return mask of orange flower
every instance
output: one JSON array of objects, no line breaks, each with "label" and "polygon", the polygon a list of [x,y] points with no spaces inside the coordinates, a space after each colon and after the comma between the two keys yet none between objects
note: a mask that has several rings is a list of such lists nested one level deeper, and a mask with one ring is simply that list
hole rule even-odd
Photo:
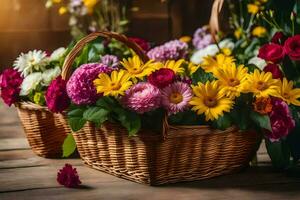
[{"label": "orange flower", "polygon": [[262,97],[260,98],[256,98],[255,102],[253,103],[254,109],[257,112],[264,115],[265,114],[267,114],[271,112],[272,111],[272,107],[271,100],[270,98],[266,98]]}]

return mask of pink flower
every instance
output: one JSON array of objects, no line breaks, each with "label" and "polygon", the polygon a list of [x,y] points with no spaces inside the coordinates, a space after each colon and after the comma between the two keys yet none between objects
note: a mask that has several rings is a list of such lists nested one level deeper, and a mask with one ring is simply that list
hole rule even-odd
[{"label": "pink flower", "polygon": [[284,45],[284,49],[285,53],[289,56],[291,60],[296,60],[296,61],[300,60],[300,35],[296,35],[294,36],[289,38],[285,41]]},{"label": "pink flower", "polygon": [[286,137],[289,133],[295,126],[295,122],[290,113],[288,105],[283,101],[279,99],[275,98],[273,99],[272,100],[272,111],[270,114],[270,118],[272,130],[272,132],[268,131],[266,135],[268,139],[272,142],[278,141],[282,138]]},{"label": "pink flower", "polygon": [[76,168],[73,168],[72,165],[68,164],[64,164],[66,165],[61,169],[58,171],[57,176],[57,182],[62,185],[69,188],[74,188],[78,187],[81,183],[81,182],[78,175]]},{"label": "pink flower", "polygon": [[137,44],[146,52],[150,49],[150,45],[149,42],[141,38],[135,37],[130,37],[129,40],[135,42]]},{"label": "pink flower", "polygon": [[173,82],[175,78],[175,74],[173,70],[166,68],[162,68],[157,71],[153,72],[148,78],[148,81],[153,85],[159,88],[163,88],[167,86]]},{"label": "pink flower", "polygon": [[70,104],[70,100],[67,94],[66,89],[66,81],[61,78],[63,77],[59,76],[51,82],[46,92],[45,97],[46,103],[49,110],[55,113],[61,112],[68,108],[68,107]]},{"label": "pink flower", "polygon": [[281,70],[277,64],[276,64],[268,63],[270,64],[266,64],[268,65],[264,67],[263,71],[266,72],[270,72],[272,73],[272,77],[275,79],[281,79],[283,78],[283,74]]},{"label": "pink flower", "polygon": [[89,64],[85,64],[81,66],[77,69],[75,71],[72,75],[67,83],[67,91],[68,95],[71,99],[72,102],[78,105],[91,104],[95,103],[100,96],[101,98],[101,95],[97,94],[96,90],[93,84],[93,82],[97,77],[100,73],[110,73],[113,69],[102,64],[96,63],[91,63]]},{"label": "pink flower", "polygon": [[0,76],[0,90],[1,96],[4,102],[9,106],[18,101],[19,97],[20,89],[21,91],[20,86],[22,84],[23,80],[20,73],[17,70],[13,69],[7,69],[3,71],[3,72]]},{"label": "pink flower", "polygon": [[192,97],[192,91],[187,83],[180,82],[176,82],[163,89],[162,90],[162,103],[163,107],[167,110],[169,114],[175,114],[184,110],[188,107],[188,103]]},{"label": "pink flower", "polygon": [[131,110],[132,110],[140,114],[154,110],[161,106],[161,95],[160,90],[156,87],[149,83],[138,83],[126,91],[125,95],[121,100],[123,105],[124,105]]}]

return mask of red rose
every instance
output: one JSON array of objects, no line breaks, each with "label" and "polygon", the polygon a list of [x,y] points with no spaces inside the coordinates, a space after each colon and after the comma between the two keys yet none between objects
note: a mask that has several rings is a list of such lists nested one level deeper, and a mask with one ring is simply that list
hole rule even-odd
[{"label": "red rose", "polygon": [[272,43],[270,44],[266,44],[262,46],[259,50],[259,52],[258,57],[259,57],[267,61],[270,61],[274,63],[278,63],[279,62],[284,58],[285,54],[284,50],[281,45],[276,44]]},{"label": "red rose", "polygon": [[162,68],[157,71],[153,72],[148,78],[148,81],[153,85],[159,88],[163,88],[167,86],[172,83],[175,79],[175,74],[173,70],[166,68]]},{"label": "red rose", "polygon": [[281,79],[283,78],[283,74],[281,70],[277,64],[275,64],[269,63],[268,65],[264,67],[263,71],[267,72],[271,72],[274,79]]},{"label": "red rose", "polygon": [[284,43],[286,40],[287,39],[283,32],[276,32],[273,37],[272,36],[271,42],[277,44],[284,44]]},{"label": "red rose", "polygon": [[129,40],[136,43],[137,44],[145,51],[147,52],[151,48],[149,42],[141,38],[134,37],[130,37]]},{"label": "red rose", "polygon": [[294,36],[289,38],[285,41],[284,45],[284,49],[285,53],[289,56],[291,60],[300,60],[300,35],[296,35]]}]

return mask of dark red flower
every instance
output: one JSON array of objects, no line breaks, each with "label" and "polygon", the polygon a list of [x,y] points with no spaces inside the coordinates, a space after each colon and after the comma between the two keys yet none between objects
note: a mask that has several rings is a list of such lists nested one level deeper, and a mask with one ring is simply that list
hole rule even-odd
[{"label": "dark red flower", "polygon": [[300,35],[296,35],[294,36],[289,38],[285,41],[284,45],[284,49],[285,53],[289,56],[291,60],[300,60]]},{"label": "dark red flower", "polygon": [[81,183],[79,176],[77,172],[76,168],[73,168],[72,165],[68,164],[64,164],[66,165],[61,169],[58,171],[57,176],[57,182],[62,185],[69,188],[74,188],[78,187]]},{"label": "dark red flower", "polygon": [[284,34],[283,32],[276,32],[273,36],[271,40],[272,43],[279,44],[281,45],[285,43],[283,42],[285,42],[287,38]]},{"label": "dark red flower", "polygon": [[149,42],[141,38],[135,37],[129,37],[129,40],[136,43],[137,44],[145,51],[146,51],[146,52],[150,50],[151,47],[150,46]]},{"label": "dark red flower", "polygon": [[70,100],[67,94],[66,89],[66,81],[61,78],[63,77],[59,76],[51,82],[46,92],[45,97],[46,103],[49,110],[55,113],[61,112],[68,108],[68,107],[70,104]]},{"label": "dark red flower", "polygon": [[153,85],[159,88],[163,88],[167,86],[172,83],[175,79],[175,74],[173,70],[166,68],[162,68],[157,71],[153,72],[148,78],[148,82],[149,82]]},{"label": "dark red flower", "polygon": [[18,71],[14,69],[8,69],[4,70],[0,77],[0,86],[1,96],[4,102],[9,106],[18,101],[19,97],[20,89],[21,91],[20,87],[23,81],[23,79]]},{"label": "dark red flower", "polygon": [[266,136],[268,137],[270,141],[275,142],[273,141],[278,141],[282,138],[286,137],[295,126],[295,122],[290,113],[288,105],[283,101],[282,100],[277,98],[273,98],[272,101],[272,111],[269,116],[270,116],[270,120],[272,129],[272,132],[268,131],[266,132]]},{"label": "dark red flower", "polygon": [[264,67],[263,71],[267,72],[271,72],[272,73],[272,77],[275,79],[281,79],[283,78],[283,74],[279,66],[276,64],[268,63],[270,64],[266,64],[268,65]]},{"label": "dark red flower", "polygon": [[281,61],[284,57],[285,55],[285,53],[282,46],[278,45],[279,44],[269,43],[271,44],[266,44],[262,46],[259,50],[259,52],[258,57],[259,57],[267,61],[274,62],[272,63],[277,63]]}]

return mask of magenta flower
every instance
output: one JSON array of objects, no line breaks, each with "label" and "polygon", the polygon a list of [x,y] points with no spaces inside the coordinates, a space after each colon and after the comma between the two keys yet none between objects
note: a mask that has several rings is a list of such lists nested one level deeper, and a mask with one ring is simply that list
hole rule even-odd
[{"label": "magenta flower", "polygon": [[13,69],[7,69],[3,71],[3,72],[0,76],[0,90],[1,96],[4,102],[5,103],[9,106],[18,101],[21,88],[20,87],[23,81],[23,77],[21,77],[21,75],[17,70]]},{"label": "magenta flower", "polygon": [[63,111],[66,109],[67,109],[70,104],[70,100],[67,94],[66,89],[66,81],[61,78],[63,77],[59,76],[51,82],[46,92],[45,97],[46,103],[48,108],[51,112],[58,113]]},{"label": "magenta flower", "polygon": [[189,104],[188,104],[193,95],[192,96],[192,91],[189,86],[188,84],[181,82],[176,82],[163,89],[162,90],[162,106],[167,110],[169,114],[175,114],[179,112],[183,111],[187,108]]},{"label": "magenta flower", "polygon": [[154,72],[150,75],[149,74],[148,80],[151,84],[159,88],[163,88],[167,86],[173,82],[175,78],[175,74],[173,70],[166,68],[162,68]]},{"label": "magenta flower", "polygon": [[95,103],[100,96],[101,98],[101,95],[97,94],[96,90],[93,84],[93,82],[97,77],[100,73],[110,73],[113,69],[102,64],[96,63],[91,63],[89,64],[85,64],[81,66],[77,69],[75,71],[72,75],[67,83],[67,91],[68,95],[71,99],[72,102],[78,105],[91,104]]},{"label": "magenta flower", "polygon": [[141,38],[135,37],[129,37],[129,40],[136,43],[137,44],[146,52],[150,49],[150,43],[147,41]]},{"label": "magenta flower", "polygon": [[78,187],[81,183],[79,176],[77,172],[76,168],[73,168],[72,165],[68,164],[64,164],[66,165],[61,169],[58,171],[57,176],[57,182],[62,185],[69,188],[74,188]]},{"label": "magenta flower", "polygon": [[286,137],[295,126],[295,122],[290,113],[288,105],[283,101],[279,99],[273,97],[272,102],[272,111],[270,114],[270,118],[272,130],[272,132],[268,131],[266,133],[267,138],[272,142],[278,141],[282,138]]},{"label": "magenta flower", "polygon": [[268,65],[264,67],[263,71],[266,72],[270,72],[272,73],[272,77],[275,79],[281,79],[283,78],[283,74],[279,66],[276,64],[268,63],[270,64],[266,64]]},{"label": "magenta flower", "polygon": [[160,90],[156,87],[149,83],[138,83],[126,91],[125,95],[122,99],[121,101],[124,106],[140,114],[154,110],[161,106],[161,95]]},{"label": "magenta flower", "polygon": [[104,55],[101,59],[101,63],[105,65],[114,69],[115,70],[117,70],[120,64],[118,57],[114,55]]}]

